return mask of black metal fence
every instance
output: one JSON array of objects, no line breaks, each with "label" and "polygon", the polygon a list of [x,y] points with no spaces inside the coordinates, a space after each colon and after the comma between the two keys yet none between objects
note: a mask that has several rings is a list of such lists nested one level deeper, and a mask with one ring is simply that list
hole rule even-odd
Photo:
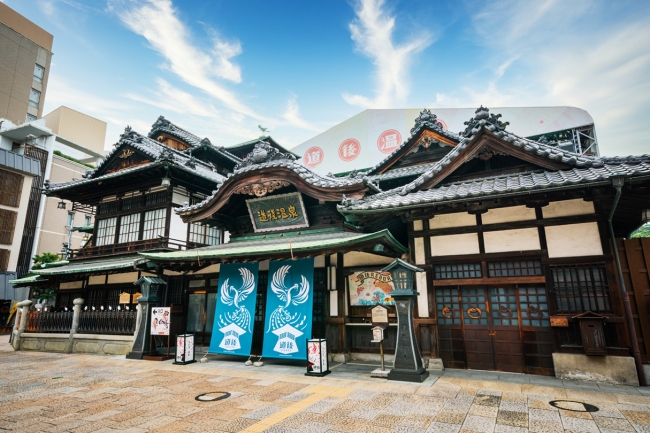
[{"label": "black metal fence", "polygon": [[72,325],[73,315],[73,311],[64,311],[56,312],[43,310],[41,311],[31,311],[27,313],[26,328],[26,332],[39,333],[64,333],[69,334]]},{"label": "black metal fence", "polygon": [[131,335],[135,333],[137,315],[137,311],[131,310],[89,310],[85,311],[81,311],[79,325],[77,332],[83,334],[97,334],[120,335]]}]

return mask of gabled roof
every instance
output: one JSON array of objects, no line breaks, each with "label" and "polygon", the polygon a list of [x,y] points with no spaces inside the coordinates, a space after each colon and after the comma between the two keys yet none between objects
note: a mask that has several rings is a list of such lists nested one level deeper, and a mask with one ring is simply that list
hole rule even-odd
[{"label": "gabled roof", "polygon": [[163,116],[161,115],[154,123],[148,135],[149,138],[155,139],[159,133],[166,133],[177,138],[178,138],[193,147],[201,144],[201,138],[183,129],[172,123]]},{"label": "gabled roof", "polygon": [[228,146],[224,149],[242,159],[249,153],[253,150],[256,145],[261,142],[265,142],[276,148],[279,152],[293,155],[294,157],[299,158],[299,155],[284,147],[278,143],[269,135],[264,135],[266,136],[261,136],[255,139],[244,142],[230,146]]},{"label": "gabled roof", "polygon": [[[413,127],[410,132],[410,136],[395,150],[384,159],[366,172],[369,176],[383,173],[387,170],[423,139],[427,140],[427,147],[430,143],[435,142],[450,146],[455,146],[463,138],[458,135],[443,128],[442,124],[437,121],[437,116],[427,109],[424,109],[416,119]],[[425,137],[425,131],[431,132]]]},{"label": "gabled roof", "polygon": [[378,213],[397,209],[404,210],[426,206],[456,202],[471,201],[484,198],[497,198],[521,194],[525,192],[548,191],[575,186],[590,185],[607,185],[611,182],[610,177],[623,176],[630,178],[650,178],[650,155],[625,157],[605,158],[602,165],[586,168],[573,168],[565,170],[549,171],[540,170],[531,172],[496,176],[451,183],[429,189],[402,194],[399,188],[382,195],[369,196],[362,200],[347,200],[337,207],[342,214],[366,213]]},{"label": "gabled roof", "polygon": [[363,196],[368,189],[379,191],[378,187],[371,182],[367,177],[354,173],[346,177],[323,176],[314,172],[295,161],[293,155],[279,152],[267,142],[262,141],[257,143],[252,152],[244,158],[243,162],[235,168],[210,196],[201,202],[191,206],[183,207],[174,210],[187,222],[202,220],[219,211],[229,200],[232,195],[240,193],[244,186],[248,186],[252,183],[258,184],[271,183],[280,181],[294,186],[300,191],[317,198],[329,201],[338,201],[347,194],[358,197]]},{"label": "gabled roof", "polygon": [[[224,182],[225,177],[213,170],[211,166],[183,152],[172,149],[152,139],[137,133],[127,126],[112,150],[98,165],[96,169],[86,171],[83,179],[75,180],[69,182],[53,183],[46,182],[45,186],[47,194],[77,186],[101,181],[105,179],[114,178],[164,165],[179,169],[216,183]],[[121,152],[129,148],[151,159],[151,163],[141,165],[110,173],[104,174],[105,171]]]},{"label": "gabled roof", "polygon": [[368,197],[364,200],[371,201],[397,194],[404,195],[422,189],[429,189],[440,183],[464,162],[473,157],[479,156],[480,152],[499,152],[512,155],[537,165],[542,169],[557,170],[572,168],[603,167],[602,159],[572,153],[553,146],[533,141],[505,131],[508,123],[500,121],[500,115],[490,114],[487,108],[481,107],[475,111],[475,117],[466,122],[467,128],[460,135],[459,142],[447,155],[424,171],[418,178],[403,186]]},{"label": "gabled roof", "polygon": [[186,130],[174,124],[161,115],[154,123],[151,130],[148,135],[148,137],[154,139],[161,133],[165,133],[180,139],[190,145],[191,147],[185,150],[187,153],[193,154],[200,149],[209,149],[235,163],[235,164],[241,162],[240,158],[229,152],[222,146],[214,146],[207,137],[202,139]]}]

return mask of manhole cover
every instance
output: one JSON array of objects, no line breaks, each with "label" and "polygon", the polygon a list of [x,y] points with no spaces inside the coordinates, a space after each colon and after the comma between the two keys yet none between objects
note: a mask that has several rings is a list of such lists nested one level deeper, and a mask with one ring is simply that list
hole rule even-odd
[{"label": "manhole cover", "polygon": [[208,392],[210,393],[205,393],[197,396],[196,395],[195,400],[204,402],[208,402],[222,400],[227,398],[231,396],[231,394],[227,392]]},{"label": "manhole cover", "polygon": [[548,402],[550,405],[556,408],[570,411],[579,412],[595,412],[599,411],[599,408],[593,405],[581,402],[576,401],[562,400],[556,400]]}]

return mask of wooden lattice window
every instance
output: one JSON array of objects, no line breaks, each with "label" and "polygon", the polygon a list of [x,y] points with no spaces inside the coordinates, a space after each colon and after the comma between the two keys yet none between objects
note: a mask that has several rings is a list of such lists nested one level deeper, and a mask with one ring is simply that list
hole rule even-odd
[{"label": "wooden lattice window", "polygon": [[140,221],[141,213],[134,213],[136,214],[125,215],[120,217],[120,227],[119,238],[118,243],[123,243],[136,241],[139,239],[140,225]]},{"label": "wooden lattice window", "polygon": [[453,279],[476,278],[482,278],[481,263],[463,263],[461,264],[454,264],[438,265],[434,266],[434,279]]},{"label": "wooden lattice window", "polygon": [[517,261],[497,262],[487,263],[489,277],[501,277],[524,276],[535,276],[542,275],[542,268],[541,261],[537,260],[529,260],[525,261]]},{"label": "wooden lattice window", "polygon": [[0,244],[11,245],[13,240],[15,226],[18,213],[13,211],[2,209],[0,209]]},{"label": "wooden lattice window", "polygon": [[144,213],[144,226],[143,235],[142,239],[146,240],[149,239],[154,239],[160,236],[164,236],[165,234],[166,219],[167,209],[156,209],[158,210],[149,211]]},{"label": "wooden lattice window", "polygon": [[553,279],[553,289],[558,313],[580,313],[589,310],[595,312],[612,312],[609,287],[604,264],[592,264],[588,265],[567,265],[551,267]]},{"label": "wooden lattice window", "polygon": [[116,216],[98,221],[97,228],[97,233],[95,243],[96,246],[100,246],[113,244],[115,241],[115,235],[117,220]]},{"label": "wooden lattice window", "polygon": [[19,207],[24,177],[21,175],[4,170],[0,170],[0,204],[13,207]]},{"label": "wooden lattice window", "polygon": [[8,271],[8,266],[10,254],[10,250],[6,249],[0,249],[0,271]]}]

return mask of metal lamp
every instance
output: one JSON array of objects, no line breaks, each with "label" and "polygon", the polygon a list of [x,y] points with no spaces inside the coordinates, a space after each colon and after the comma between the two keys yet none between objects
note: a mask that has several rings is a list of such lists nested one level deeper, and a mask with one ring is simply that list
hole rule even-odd
[{"label": "metal lamp", "polygon": [[161,186],[167,188],[169,188],[171,184],[171,181],[169,177],[165,176],[162,180],[161,182]]},{"label": "metal lamp", "polygon": [[423,270],[400,259],[397,259],[381,270],[384,272],[390,272],[392,278],[395,291],[412,291],[413,287],[414,277],[416,272],[423,272]]},{"label": "metal lamp", "polygon": [[642,223],[645,224],[649,223],[650,221],[650,209],[646,209],[642,211]]},{"label": "metal lamp", "polygon": [[57,208],[60,209],[66,209],[66,203],[62,200],[58,203]]},{"label": "metal lamp", "polygon": [[82,237],[83,242],[87,242],[89,238],[87,234],[84,234],[83,239]]}]

